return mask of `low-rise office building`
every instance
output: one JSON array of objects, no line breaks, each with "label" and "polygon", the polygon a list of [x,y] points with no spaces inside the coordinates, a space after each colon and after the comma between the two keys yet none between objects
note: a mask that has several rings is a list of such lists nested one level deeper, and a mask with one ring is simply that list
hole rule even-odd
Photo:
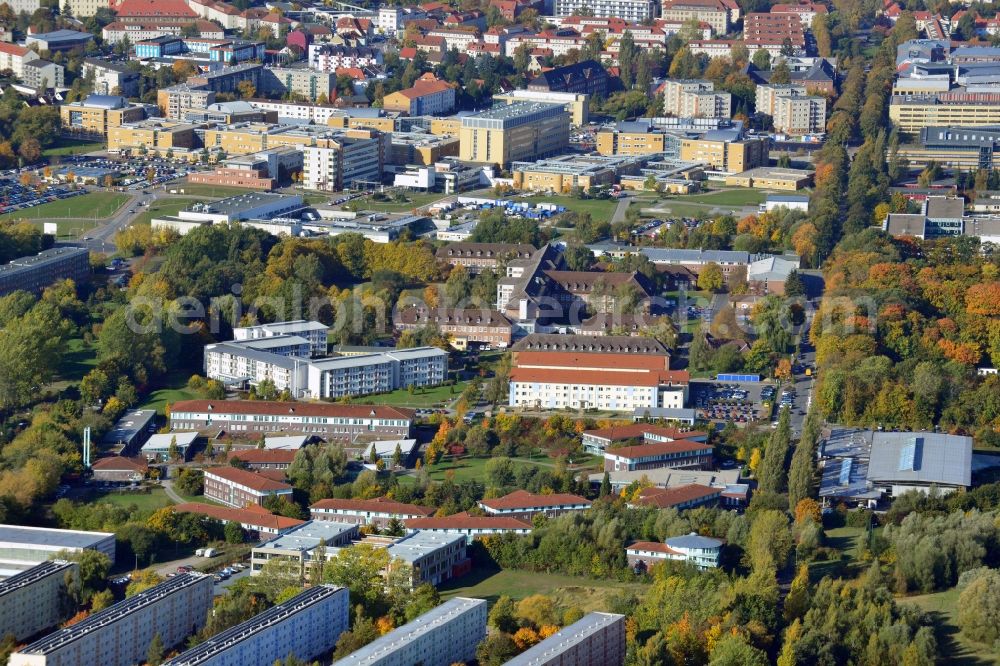
[{"label": "low-rise office building", "polygon": [[172,506],[175,512],[196,514],[225,523],[235,522],[241,525],[247,531],[259,536],[278,535],[302,525],[306,521],[273,514],[266,509],[258,505],[251,505],[241,509],[222,507],[216,505],[196,502],[188,502]]},{"label": "low-rise office building", "polygon": [[487,600],[456,597],[421,615],[412,621],[384,635],[346,657],[335,662],[333,666],[407,666],[418,663],[424,666],[450,666],[456,663],[469,663],[475,660],[477,646],[486,636]]},{"label": "low-rise office building", "polygon": [[813,172],[805,170],[762,166],[739,173],[727,176],[725,182],[727,186],[743,187],[761,189],[769,189],[787,191],[797,191],[806,187],[812,182]]},{"label": "low-rise office building", "polygon": [[575,188],[586,190],[593,187],[614,185],[624,175],[636,175],[646,162],[638,157],[625,156],[565,155],[528,162],[514,162],[511,167],[514,188],[522,190],[563,193],[569,193]]},{"label": "low-rise office building", "polygon": [[121,483],[137,483],[143,480],[148,472],[148,464],[144,458],[133,458],[122,456],[106,456],[96,460],[91,467],[92,477],[95,481]]},{"label": "low-rise office building", "polygon": [[65,131],[82,135],[107,137],[110,128],[141,121],[146,117],[146,106],[130,103],[124,97],[109,95],[89,95],[86,99],[62,105],[59,111]]},{"label": "low-rise office building", "polygon": [[464,266],[468,272],[475,274],[487,269],[495,271],[503,269],[506,263],[512,260],[528,260],[536,250],[534,246],[527,244],[496,243],[456,242],[445,245],[437,250],[435,258],[452,266]]},{"label": "low-rise office building", "polygon": [[388,111],[394,111],[412,116],[427,115],[443,115],[452,112],[455,107],[455,87],[447,82],[436,79],[432,74],[429,78],[420,77],[411,87],[386,95],[384,99],[383,108]]},{"label": "low-rise office building", "polygon": [[463,535],[424,531],[419,531],[407,535],[391,543],[386,549],[389,556],[389,569],[386,573],[387,577],[398,571],[402,571],[409,583],[412,590],[426,583],[436,586],[446,581],[460,576],[471,570],[471,562],[466,555],[467,541]]},{"label": "low-rise office building", "polygon": [[691,533],[689,535],[665,539],[663,543],[651,542],[636,542],[626,548],[626,555],[630,566],[638,571],[646,571],[659,561],[671,560],[688,562],[700,569],[718,568],[723,541]]},{"label": "low-rise office building", "polygon": [[171,407],[170,424],[172,429],[194,429],[206,434],[214,434],[223,431],[231,435],[256,438],[263,434],[282,433],[296,433],[321,436],[325,438],[352,441],[360,434],[384,436],[410,437],[414,413],[411,409],[386,406],[343,405],[322,403],[283,403],[263,401],[231,401],[191,400],[175,402]]},{"label": "low-rise office building", "polygon": [[505,348],[511,343],[513,328],[511,323],[504,315],[494,310],[486,309],[436,308],[410,307],[396,313],[395,326],[397,330],[415,330],[432,326],[448,337],[454,347],[465,350],[470,342]]},{"label": "low-rise office building", "polygon": [[962,236],[964,231],[965,203],[962,197],[942,196],[929,196],[923,200],[920,214],[890,213],[883,224],[883,229],[889,234],[896,237],[907,236],[923,239],[931,239]]},{"label": "low-rise office building", "polygon": [[517,518],[501,516],[471,516],[466,511],[448,516],[440,517],[413,518],[405,521],[405,527],[409,533],[426,531],[431,532],[441,532],[465,536],[469,544],[477,538],[489,535],[510,533],[515,534],[529,534],[532,529],[531,523]]},{"label": "low-rise office building", "polygon": [[592,430],[587,430],[581,433],[581,443],[585,452],[601,456],[606,450],[623,443],[645,443],[645,444],[685,440],[704,442],[708,440],[708,433],[702,431],[688,430],[648,423],[630,423],[610,426]]},{"label": "low-rise office building", "polygon": [[894,95],[890,98],[889,113],[890,120],[901,132],[916,134],[926,127],[934,126],[955,127],[977,127],[1000,125],[1000,93],[990,92],[976,92],[960,88],[945,93],[914,95]]},{"label": "low-rise office building", "polygon": [[713,448],[709,443],[681,439],[683,440],[669,441],[607,449],[604,453],[604,470],[609,471],[630,471],[668,467],[678,469],[707,469],[711,467],[713,455]]},{"label": "low-rise office building", "polygon": [[564,628],[505,663],[505,666],[557,666],[593,664],[599,664],[603,666],[621,666],[624,662],[626,654],[625,615],[593,612]]},{"label": "low-rise office building", "polygon": [[328,520],[342,523],[371,524],[383,529],[393,520],[405,521],[414,518],[431,517],[435,512],[434,508],[399,502],[387,497],[381,497],[367,500],[349,499],[323,499],[310,506],[310,515],[313,520]]},{"label": "low-rise office building", "polygon": [[570,93],[604,97],[609,93],[610,78],[604,66],[595,60],[585,60],[580,62],[553,68],[541,73],[527,84],[527,91],[534,93]]},{"label": "low-rise office building", "polygon": [[18,291],[24,291],[38,295],[46,288],[59,281],[69,279],[77,283],[87,282],[91,273],[88,249],[73,247],[58,247],[42,251],[38,254],[19,258],[0,266],[0,297]]},{"label": "low-rise office building", "polygon": [[480,500],[477,505],[489,516],[506,516],[529,520],[538,513],[551,517],[560,515],[564,513],[589,510],[592,503],[585,498],[576,495],[564,493],[547,494],[536,494],[523,490],[516,490],[502,497]]},{"label": "low-rise office building", "polygon": [[320,585],[306,590],[288,600],[264,611],[246,621],[217,634],[193,648],[165,662],[164,666],[228,666],[238,664],[271,664],[293,655],[304,662],[319,658],[333,649],[341,635],[349,628],[350,605],[348,588],[329,585]]},{"label": "low-rise office building", "polygon": [[156,410],[144,410],[140,409],[127,412],[118,420],[113,428],[104,435],[101,441],[103,446],[113,448],[118,455],[136,455],[144,444],[156,429]]},{"label": "low-rise office building", "polygon": [[339,548],[347,546],[361,534],[358,525],[328,521],[316,521],[310,520],[282,534],[255,547],[251,553],[251,572],[256,575],[260,573],[267,561],[274,559],[279,559],[299,565],[300,574],[304,575],[307,569],[321,565],[336,556]]},{"label": "low-rise office building", "polygon": [[0,581],[0,635],[13,636],[16,641],[21,642],[61,623],[67,617],[64,601],[79,574],[77,563],[60,560],[48,560]]},{"label": "low-rise office building", "polygon": [[93,550],[107,555],[114,564],[116,548],[115,536],[113,533],[33,527],[20,525],[0,525],[0,550],[4,555],[0,564],[0,575],[11,575],[64,553],[76,554],[86,550]]},{"label": "low-rise office building", "polygon": [[636,499],[630,502],[630,506],[641,507],[655,507],[661,509],[671,508],[678,510],[693,508],[698,506],[717,505],[726,489],[698,484],[689,484],[689,485],[667,489],[651,487],[642,489]]},{"label": "low-rise office building", "polygon": [[205,469],[204,474],[204,496],[231,507],[242,508],[251,505],[262,505],[267,498],[274,496],[283,496],[291,500],[292,486],[253,472],[229,466]]},{"label": "low-rise office building", "polygon": [[51,634],[14,652],[10,658],[10,666],[127,666],[146,661],[148,649],[155,636],[159,636],[164,646],[174,647],[203,627],[212,604],[214,582],[211,576],[199,573],[184,573],[93,614],[80,622]]},{"label": "low-rise office building", "polygon": [[231,461],[238,460],[249,469],[254,471],[265,470],[287,470],[293,461],[302,445],[301,441],[305,437],[293,437],[288,439],[296,440],[297,445],[286,448],[280,448],[246,449],[235,451],[231,454]]}]

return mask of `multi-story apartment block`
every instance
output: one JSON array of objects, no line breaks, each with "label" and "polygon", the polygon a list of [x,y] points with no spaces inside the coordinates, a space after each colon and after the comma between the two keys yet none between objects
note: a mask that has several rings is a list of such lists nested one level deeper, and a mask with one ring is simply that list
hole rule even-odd
[{"label": "multi-story apartment block", "polygon": [[338,549],[349,545],[360,536],[359,526],[355,524],[310,520],[263,543],[254,548],[251,553],[251,573],[258,575],[269,560],[278,559],[298,565],[300,574],[304,574],[308,569],[319,566],[336,556]]},{"label": "multi-story apartment block", "polygon": [[737,16],[733,17],[733,8],[724,0],[664,0],[660,14],[661,20],[686,23],[692,20],[708,24],[716,34],[723,35],[729,32],[730,25],[737,20],[739,11],[738,6],[735,11]]},{"label": "multi-story apartment block", "polygon": [[804,55],[806,42],[804,29],[801,21],[797,15],[789,13],[774,13],[752,12],[744,17],[743,41],[752,54],[761,49],[768,51],[773,58],[779,56],[783,50],[792,49],[791,55],[796,56]]},{"label": "multi-story apartment block", "polygon": [[21,642],[59,624],[71,613],[71,607],[67,602],[74,579],[78,578],[78,563],[59,560],[48,560],[0,581],[0,634],[13,636],[17,642]]},{"label": "multi-story apartment block", "polygon": [[120,63],[112,62],[94,58],[84,58],[82,69],[85,76],[93,76],[95,93],[105,95],[119,95],[127,97],[137,96],[140,76],[137,72],[133,72]]},{"label": "multi-story apartment block", "polygon": [[682,408],[687,401],[688,372],[669,370],[669,352],[655,340],[640,337],[530,334],[511,347],[514,356],[510,379],[509,405],[540,409],[595,409],[617,411],[656,408]]},{"label": "multi-story apartment block", "polygon": [[90,135],[100,135],[107,138],[109,128],[140,121],[146,117],[146,110],[144,106],[129,103],[124,97],[107,95],[89,95],[85,100],[64,104],[59,108],[63,126],[68,132]]},{"label": "multi-story apartment block", "polygon": [[0,42],[0,70],[11,70],[17,78],[23,78],[24,74],[23,64],[41,58],[36,51],[12,43]]},{"label": "multi-story apartment block", "polygon": [[664,99],[664,112],[678,117],[691,118],[695,117],[714,118],[731,118],[731,93],[715,91],[713,82],[705,80],[666,80],[660,88]]},{"label": "multi-story apartment block", "polygon": [[233,329],[233,337],[235,341],[255,340],[283,336],[295,336],[306,339],[309,344],[309,353],[313,356],[322,356],[326,354],[328,345],[328,333],[329,327],[317,321],[295,320],[294,321],[276,322],[246,327],[237,327]]},{"label": "multi-story apartment block", "polygon": [[243,508],[250,505],[263,505],[264,501],[273,496],[283,496],[290,499],[292,495],[292,486],[250,471],[228,466],[224,467],[209,468],[204,471],[204,496],[234,508]]},{"label": "multi-story apartment block", "polygon": [[660,442],[615,448],[610,448],[604,451],[604,467],[606,471],[631,471],[666,467],[675,468],[706,469],[711,466],[713,457],[711,444],[690,439]]},{"label": "multi-story apartment block", "polygon": [[384,152],[384,141],[379,135],[359,130],[350,130],[332,141],[330,147],[308,146],[303,148],[303,184],[305,188],[327,191],[338,191],[354,187],[372,187],[381,183]]},{"label": "multi-story apartment block", "polygon": [[455,108],[455,89],[453,85],[432,77],[428,79],[423,78],[419,79],[410,87],[385,96],[383,104],[383,108],[388,111],[395,111],[412,116],[423,115],[437,115],[450,113]]},{"label": "multi-story apartment block", "polygon": [[450,666],[457,663],[472,663],[476,658],[476,647],[486,636],[487,600],[457,597],[442,604],[402,626],[382,636],[366,646],[344,658],[335,662],[333,666],[407,666],[420,663],[424,666]]},{"label": "multi-story apartment block", "polygon": [[582,13],[584,9],[589,9],[593,16],[604,17],[617,17],[629,21],[642,22],[656,17],[656,4],[651,0],[555,0],[555,16],[570,16]]},{"label": "multi-story apartment block", "polygon": [[91,272],[89,260],[89,253],[85,248],[59,247],[43,251],[36,255],[18,258],[6,264],[0,265],[0,297],[19,290],[39,294],[47,287],[58,281],[69,279],[78,284],[89,279]]},{"label": "multi-story apartment block", "polygon": [[23,83],[37,90],[45,90],[51,88],[61,88],[64,84],[64,67],[47,60],[36,59],[23,63]]},{"label": "multi-story apartment block", "polygon": [[403,568],[403,575],[407,576],[411,589],[424,584],[437,585],[468,572],[471,568],[471,563],[466,554],[467,545],[466,538],[461,535],[418,531],[407,535],[389,545],[386,550],[389,556],[389,575]]},{"label": "multi-story apartment block", "polygon": [[470,342],[506,348],[512,340],[513,328],[509,319],[495,310],[471,308],[464,309],[452,308],[436,308],[410,307],[397,312],[395,319],[396,330],[413,330],[434,326],[451,341],[452,346],[464,350]]},{"label": "multi-story apartment block", "polygon": [[319,658],[333,649],[339,638],[349,627],[350,606],[348,589],[331,585],[320,585],[306,590],[288,600],[264,611],[246,621],[217,634],[193,648],[165,662],[164,666],[222,666],[258,664],[271,664],[293,655],[304,662]]},{"label": "multi-story apartment block", "polygon": [[530,520],[537,514],[543,514],[550,517],[569,512],[588,510],[591,506],[591,502],[583,497],[571,494],[536,494],[523,490],[518,490],[501,497],[482,500],[478,502],[479,507],[489,516],[506,516]]},{"label": "multi-story apartment block", "polygon": [[497,164],[505,167],[514,161],[535,159],[559,153],[569,145],[569,114],[563,105],[543,103],[521,102],[504,106],[493,107],[489,110],[463,117],[460,133],[460,160]]},{"label": "multi-story apartment block", "polygon": [[333,358],[311,362],[307,367],[309,391],[315,397],[326,398],[387,392],[410,386],[431,386],[441,384],[447,376],[448,353],[436,348],[423,347],[391,351],[385,353]]},{"label": "multi-story apartment block", "polygon": [[756,112],[772,116],[774,129],[791,134],[807,134],[824,132],[826,124],[826,98],[808,95],[805,86],[800,84],[770,84],[757,86],[756,97]]},{"label": "multi-story apartment block", "polygon": [[260,76],[260,85],[257,90],[267,95],[279,97],[292,93],[299,94],[314,102],[322,95],[329,96],[336,86],[336,74],[334,70],[322,71],[303,68],[282,68],[274,67],[262,69]]},{"label": "multi-story apartment block", "polygon": [[173,430],[196,430],[207,433],[223,430],[235,436],[243,435],[255,438],[262,434],[279,433],[298,433],[351,441],[364,432],[383,437],[410,437],[414,414],[412,410],[387,406],[342,405],[319,403],[282,403],[262,401],[225,401],[191,400],[175,402],[171,407],[170,424]]},{"label": "multi-story apartment block", "polygon": [[732,138],[723,133],[708,132],[698,138],[682,139],[680,145],[680,159],[695,162],[702,162],[723,173],[740,173],[767,164],[769,147],[766,138],[755,138],[749,137],[741,139]]},{"label": "multi-story apartment block", "polygon": [[182,120],[188,111],[204,109],[214,103],[216,93],[211,90],[184,84],[180,84],[157,90],[157,103],[163,116],[169,119],[176,120]]},{"label": "multi-story apartment block", "polygon": [[327,43],[310,44],[308,51],[308,60],[309,68],[317,72],[333,72],[341,68],[370,68],[382,66],[382,53],[379,49],[359,46],[354,47]]},{"label": "multi-story apartment block", "polygon": [[625,615],[592,612],[570,626],[566,627],[517,656],[506,662],[505,666],[563,666],[571,664],[600,664],[604,666],[622,666],[626,653],[625,628]]},{"label": "multi-story apartment block", "polygon": [[657,562],[667,560],[688,561],[701,570],[718,567],[723,541],[692,533],[688,535],[665,539],[663,543],[639,541],[626,547],[626,555],[630,566],[639,571],[647,571]]},{"label": "multi-story apartment block", "polygon": [[60,630],[22,648],[10,656],[10,666],[125,666],[145,662],[150,644],[158,634],[164,646],[174,647],[204,626],[212,602],[214,583],[212,577],[201,573],[184,573],[91,615],[81,622]]},{"label": "multi-story apartment block", "polygon": [[338,499],[323,499],[310,506],[310,517],[315,520],[328,520],[342,523],[367,524],[375,525],[381,529],[386,527],[393,519],[404,521],[412,518],[429,517],[435,513],[435,509],[418,505],[397,502],[386,496],[368,500]]}]

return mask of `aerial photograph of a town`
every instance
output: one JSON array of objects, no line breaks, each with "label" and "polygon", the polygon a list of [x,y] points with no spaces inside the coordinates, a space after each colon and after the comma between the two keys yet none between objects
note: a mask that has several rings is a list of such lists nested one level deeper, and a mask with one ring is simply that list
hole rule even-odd
[{"label": "aerial photograph of a town", "polygon": [[1000,0],[0,0],[0,666],[1000,666]]}]

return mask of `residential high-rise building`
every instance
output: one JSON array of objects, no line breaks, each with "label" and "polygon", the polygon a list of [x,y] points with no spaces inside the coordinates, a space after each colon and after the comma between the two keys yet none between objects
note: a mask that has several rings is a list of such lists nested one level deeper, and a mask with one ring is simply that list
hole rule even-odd
[{"label": "residential high-rise building", "polygon": [[486,600],[457,597],[446,602],[376,640],[348,656],[335,662],[333,666],[411,666],[418,663],[424,666],[449,666],[456,663],[467,663],[476,659],[476,647],[486,637],[487,604]]},{"label": "residential high-rise building", "polygon": [[78,577],[78,567],[77,563],[58,560],[49,560],[0,581],[0,635],[11,635],[19,642],[57,625],[67,617],[65,601],[68,597],[67,581]]},{"label": "residential high-rise building", "polygon": [[626,650],[625,637],[625,615],[592,612],[507,662],[504,666],[555,666],[599,664],[603,666],[621,666],[624,662]]},{"label": "residential high-rise building", "polygon": [[656,4],[651,0],[554,0],[555,16],[566,16],[579,15],[584,9],[589,9],[594,17],[617,17],[627,21],[640,22],[654,18],[656,14]]},{"label": "residential high-rise building", "polygon": [[346,588],[329,585],[320,585],[306,590],[287,601],[270,608],[248,620],[218,634],[195,647],[166,662],[163,666],[268,666],[291,655],[305,662],[315,659],[331,651],[342,633],[348,629],[349,611],[349,594]]},{"label": "residential high-rise building", "polygon": [[826,123],[826,98],[808,95],[804,85],[796,84],[770,84],[756,86],[756,112],[771,115],[775,130],[792,134],[804,134],[824,132]]},{"label": "residential high-rise building", "polygon": [[731,93],[716,91],[712,82],[705,80],[668,80],[661,86],[664,99],[664,112],[671,115],[684,118],[731,118]]},{"label": "residential high-rise building", "polygon": [[303,147],[303,184],[305,188],[328,191],[340,191],[347,188],[375,186],[381,182],[384,153],[382,140],[377,132],[350,130],[330,141],[330,147],[310,146]]},{"label": "residential high-rise building", "polygon": [[131,666],[145,661],[150,643],[157,634],[166,647],[177,645],[204,626],[212,602],[214,582],[210,575],[186,572],[91,615],[83,621],[60,630],[22,648],[10,656],[9,666]]}]

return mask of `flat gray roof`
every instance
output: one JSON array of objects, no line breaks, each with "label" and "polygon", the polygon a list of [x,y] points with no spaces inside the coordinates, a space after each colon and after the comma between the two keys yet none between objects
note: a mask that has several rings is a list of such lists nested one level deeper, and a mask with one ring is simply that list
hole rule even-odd
[{"label": "flat gray roof", "polygon": [[396,629],[338,661],[334,662],[334,666],[345,666],[367,664],[379,664],[392,653],[418,638],[466,612],[481,608],[484,618],[483,632],[485,635],[485,626],[486,600],[460,597],[456,597],[419,616],[414,620]]},{"label": "flat gray roof", "polygon": [[269,549],[307,551],[317,547],[322,539],[329,545],[343,534],[358,530],[358,525],[326,521],[308,521],[278,537],[259,545],[253,550]]},{"label": "flat gray roof", "polygon": [[0,543],[27,546],[44,546],[69,549],[83,549],[90,548],[109,538],[114,538],[114,533],[70,530],[12,525],[0,525]]},{"label": "flat gray roof", "polygon": [[620,624],[621,631],[624,637],[624,615],[606,613],[592,612],[580,620],[554,634],[518,656],[506,662],[505,666],[531,666],[549,664],[554,657],[566,651],[572,646],[584,640],[590,636],[615,624]]},{"label": "flat gray roof", "polygon": [[867,478],[874,482],[887,482],[903,484],[958,486],[969,487],[971,483],[972,437],[926,432],[874,432],[873,436]]},{"label": "flat gray roof", "polygon": [[387,549],[391,559],[399,558],[411,564],[430,553],[458,542],[465,542],[465,535],[423,531],[419,531],[406,536],[390,545]]}]

